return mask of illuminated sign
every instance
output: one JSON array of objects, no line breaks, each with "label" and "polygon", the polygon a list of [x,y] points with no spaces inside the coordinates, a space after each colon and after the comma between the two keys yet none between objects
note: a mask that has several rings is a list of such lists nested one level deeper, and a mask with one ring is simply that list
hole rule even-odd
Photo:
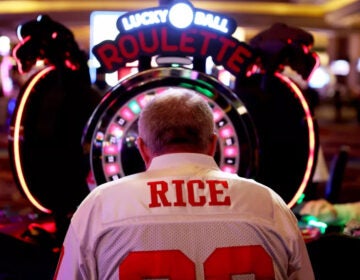
[{"label": "illuminated sign", "polygon": [[114,40],[106,40],[93,47],[93,53],[100,63],[105,72],[110,73],[115,71],[142,56],[147,56],[151,57],[156,55],[167,56],[187,56],[205,58],[211,56],[215,64],[224,66],[224,68],[235,76],[245,75],[248,68],[254,61],[255,56],[251,48],[246,44],[237,40],[232,35],[236,28],[236,23],[234,19],[220,14],[194,8],[188,1],[184,2],[177,2],[170,5],[165,5],[153,8],[126,13],[118,18],[117,23],[117,28],[120,32]]},{"label": "illuminated sign", "polygon": [[150,25],[169,24],[177,28],[182,29],[190,27],[192,25],[199,27],[204,27],[228,34],[232,34],[236,28],[236,22],[232,19],[219,14],[217,14],[203,10],[195,10],[190,3],[185,3],[181,2],[173,5],[168,8],[156,8],[148,9],[136,12],[128,13],[118,19],[118,26],[119,32],[133,30],[133,29],[145,27]]}]

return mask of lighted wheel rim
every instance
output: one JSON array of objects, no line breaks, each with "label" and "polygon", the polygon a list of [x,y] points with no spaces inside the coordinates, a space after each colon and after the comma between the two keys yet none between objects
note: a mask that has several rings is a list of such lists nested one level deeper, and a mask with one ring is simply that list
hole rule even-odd
[{"label": "lighted wheel rim", "polygon": [[135,141],[137,137],[137,123],[138,117],[148,98],[155,94],[159,94],[169,88],[186,88],[200,94],[210,105],[214,114],[214,120],[219,138],[215,158],[222,170],[248,177],[252,176],[256,172],[257,144],[256,133],[246,109],[243,104],[233,92],[215,79],[203,73],[188,69],[178,68],[156,68],[138,73],[123,80],[106,95],[94,112],[90,120],[84,136],[84,146],[89,154],[91,165],[91,172],[90,176],[94,181],[89,180],[89,188],[91,189],[102,183],[145,170],[144,165],[135,145]]}]

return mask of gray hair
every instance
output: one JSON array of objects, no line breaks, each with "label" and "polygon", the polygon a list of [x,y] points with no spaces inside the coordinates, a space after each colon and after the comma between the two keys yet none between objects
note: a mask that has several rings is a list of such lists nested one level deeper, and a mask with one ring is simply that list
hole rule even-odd
[{"label": "gray hair", "polygon": [[139,118],[138,125],[139,136],[142,138],[147,147],[151,150],[154,155],[159,155],[171,151],[178,150],[190,152],[204,152],[211,141],[215,128],[212,111],[208,103],[198,94],[189,90],[181,88],[170,88],[170,89],[153,97],[147,104],[142,111]]}]

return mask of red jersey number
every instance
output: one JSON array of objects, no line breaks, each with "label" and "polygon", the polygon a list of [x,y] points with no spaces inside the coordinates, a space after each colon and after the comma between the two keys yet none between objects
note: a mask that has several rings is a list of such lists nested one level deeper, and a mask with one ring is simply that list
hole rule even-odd
[{"label": "red jersey number", "polygon": [[[206,280],[210,280],[231,279],[232,275],[254,274],[256,280],[265,280],[275,279],[274,271],[271,257],[268,254],[262,247],[258,245],[253,246],[229,247],[215,249],[211,255],[207,259],[204,264],[204,272]],[[144,251],[130,252],[129,254],[120,265],[119,275],[120,279],[128,279],[141,280],[145,278],[162,278],[174,280],[196,280],[195,263],[179,250],[163,250],[161,251]]]}]

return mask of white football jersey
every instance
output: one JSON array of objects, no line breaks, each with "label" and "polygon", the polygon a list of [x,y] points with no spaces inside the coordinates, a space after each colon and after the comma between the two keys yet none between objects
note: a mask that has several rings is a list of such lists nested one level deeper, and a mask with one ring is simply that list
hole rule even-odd
[{"label": "white football jersey", "polygon": [[282,198],[271,189],[250,179],[241,178],[237,175],[221,171],[213,158],[209,156],[189,153],[178,153],[155,157],[147,171],[106,183],[94,189],[81,204],[73,216],[64,241],[55,279],[71,280],[118,279],[169,279],[173,280],[234,279],[297,279],[312,280],[314,276],[307,250],[295,217]]}]

